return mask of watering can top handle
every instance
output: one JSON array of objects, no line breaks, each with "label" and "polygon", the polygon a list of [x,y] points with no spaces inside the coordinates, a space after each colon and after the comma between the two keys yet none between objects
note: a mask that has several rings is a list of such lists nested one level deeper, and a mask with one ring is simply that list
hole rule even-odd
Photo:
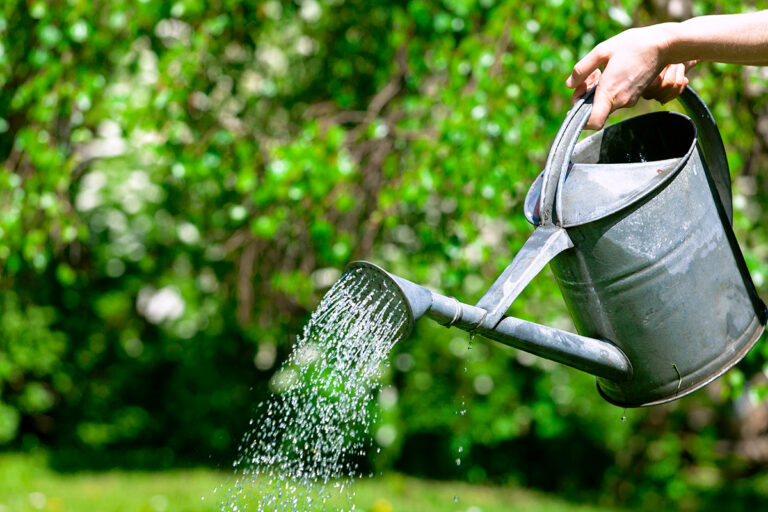
[{"label": "watering can top handle", "polygon": [[[591,113],[595,86],[581,97],[568,113],[558,132],[547,159],[546,165],[543,173],[539,206],[540,225],[551,225],[558,221],[562,210],[562,190],[571,157],[579,136]],[[722,139],[713,116],[704,101],[687,85],[679,100],[696,125],[701,148],[720,198],[720,202],[731,225],[733,217],[730,176],[727,159]]]},{"label": "watering can top handle", "polygon": [[579,136],[591,113],[595,86],[582,96],[574,105],[568,113],[557,134],[548,156],[542,178],[539,208],[540,226],[554,224],[555,199],[558,198],[557,211],[561,210],[561,198],[557,191],[562,188],[573,151]]}]

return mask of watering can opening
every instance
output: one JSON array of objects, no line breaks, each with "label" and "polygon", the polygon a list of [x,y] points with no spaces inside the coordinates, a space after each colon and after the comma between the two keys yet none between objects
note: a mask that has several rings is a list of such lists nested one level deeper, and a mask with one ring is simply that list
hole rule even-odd
[{"label": "watering can opening", "polygon": [[[679,113],[661,111],[638,116],[611,126],[587,138],[575,148],[572,158],[573,163],[622,164],[650,162],[685,157],[696,140],[696,127],[688,117]],[[594,148],[599,150],[595,156]]]},{"label": "watering can opening", "polygon": [[[565,228],[585,224],[608,216],[635,203],[673,178],[686,164],[696,147],[697,131],[695,124],[688,116],[674,112],[655,112],[636,117],[610,126],[584,139],[576,144],[562,189],[558,193],[562,198],[562,207],[559,213],[559,222]],[[524,203],[524,214],[533,225],[540,225],[539,209],[543,171],[530,187]]]}]

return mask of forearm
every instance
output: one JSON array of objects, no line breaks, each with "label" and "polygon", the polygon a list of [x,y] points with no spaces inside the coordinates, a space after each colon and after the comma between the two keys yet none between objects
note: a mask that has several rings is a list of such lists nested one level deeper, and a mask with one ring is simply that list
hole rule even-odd
[{"label": "forearm", "polygon": [[619,108],[634,105],[641,96],[665,102],[679,95],[687,84],[685,72],[694,62],[703,61],[758,65],[768,65],[768,10],[744,14],[705,16],[691,19],[681,23],[667,23],[627,30],[599,44],[576,64],[566,82],[567,87],[574,88],[574,97],[579,97],[599,81],[595,94],[591,116],[586,126],[595,129],[601,128],[610,113]]},{"label": "forearm", "polygon": [[756,12],[730,15],[716,15],[693,18],[681,23],[669,23],[663,25],[668,37],[662,50],[662,61],[668,64],[684,62],[694,60],[756,65],[768,65],[768,10]]}]

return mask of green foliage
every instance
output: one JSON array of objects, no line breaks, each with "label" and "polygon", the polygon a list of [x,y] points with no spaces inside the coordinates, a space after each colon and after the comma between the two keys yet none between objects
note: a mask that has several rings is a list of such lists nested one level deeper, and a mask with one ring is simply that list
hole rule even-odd
[{"label": "green foliage", "polygon": [[[122,462],[161,465],[213,457],[229,461],[254,404],[268,395],[272,376],[308,314],[348,261],[367,257],[415,281],[472,303],[509,261],[531,231],[522,214],[522,202],[570,103],[564,80],[575,61],[596,43],[629,26],[670,19],[654,2],[596,0],[584,2],[502,0],[262,2],[27,2],[12,0],[0,6],[0,330],[0,442],[20,447],[44,442],[60,449],[63,464],[72,445],[111,465],[114,452],[150,454],[138,462],[126,455]],[[736,428],[734,419],[758,415],[768,349],[760,344],[739,368],[704,391],[667,406],[624,413],[600,400],[591,377],[478,339],[470,352],[466,336],[427,323],[394,351],[382,401],[382,450],[370,464],[434,476],[514,481],[570,493],[601,489],[613,499],[656,506],[672,501],[689,510],[732,491],[745,500],[761,497],[760,485],[726,486],[766,463],[749,455],[748,441],[765,434]],[[768,233],[759,197],[766,192],[766,120],[768,77],[758,69],[703,64],[693,71],[693,85],[713,109],[726,143],[734,178],[737,234],[760,291],[768,274]],[[552,277],[545,272],[515,301],[510,314],[565,328],[571,327]],[[693,13],[749,10],[747,3],[694,1]]]},{"label": "green foliage", "polygon": [[0,314],[0,382],[6,390],[4,400],[0,402],[0,442],[6,443],[16,437],[20,424],[21,414],[34,416],[47,412],[54,406],[57,394],[67,389],[68,380],[60,361],[66,347],[66,335],[50,328],[55,319],[56,311],[53,307],[20,306],[17,295],[9,290],[0,296],[2,307]]}]

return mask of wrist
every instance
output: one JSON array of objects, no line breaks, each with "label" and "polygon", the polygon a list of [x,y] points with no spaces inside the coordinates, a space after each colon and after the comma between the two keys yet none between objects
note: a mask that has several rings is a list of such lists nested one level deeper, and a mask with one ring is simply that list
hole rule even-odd
[{"label": "wrist", "polygon": [[656,47],[658,54],[660,63],[664,66],[671,64],[675,64],[690,60],[692,57],[686,57],[681,54],[681,48],[684,37],[682,23],[670,22],[657,25],[653,28],[659,29],[655,35]]}]

